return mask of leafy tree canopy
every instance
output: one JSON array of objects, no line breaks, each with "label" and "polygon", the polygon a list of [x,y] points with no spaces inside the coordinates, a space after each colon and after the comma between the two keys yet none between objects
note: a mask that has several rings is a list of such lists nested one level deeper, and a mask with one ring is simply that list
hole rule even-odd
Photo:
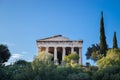
[{"label": "leafy tree canopy", "polygon": [[45,51],[41,51],[43,52],[39,52],[37,56],[35,57],[33,63],[32,61],[32,66],[33,68],[37,66],[40,66],[39,62],[40,63],[47,65],[45,64],[51,64],[52,62],[51,63],[53,56],[51,53],[47,53],[46,55]]},{"label": "leafy tree canopy", "polygon": [[90,60],[96,61],[102,57],[102,53],[101,55],[99,51],[100,51],[100,45],[98,44],[92,44],[92,46],[88,48],[87,49],[87,53],[85,54],[87,59],[92,59]]},{"label": "leafy tree canopy", "polygon": [[[63,61],[63,64],[65,62],[65,66],[72,66],[72,67],[78,67],[78,64],[77,63],[79,59],[79,55],[77,53],[70,53],[70,54],[64,57],[64,61]],[[64,65],[64,64],[63,65]]]},{"label": "leafy tree canopy", "polygon": [[98,61],[97,63],[99,68],[103,68],[107,66],[119,65],[120,67],[120,49],[111,49],[107,51],[107,55],[99,60]]},{"label": "leafy tree canopy", "polygon": [[5,62],[7,62],[11,55],[11,54],[7,46],[2,44],[0,44],[0,65],[1,65]]},{"label": "leafy tree canopy", "polygon": [[69,55],[64,57],[64,60],[69,61],[74,60],[76,60],[74,61],[79,60],[79,55],[76,53],[73,53],[69,54]]},{"label": "leafy tree canopy", "polygon": [[19,65],[23,66],[28,64],[31,63],[24,60],[20,59],[21,60],[17,60],[13,65],[18,65],[21,66]]}]

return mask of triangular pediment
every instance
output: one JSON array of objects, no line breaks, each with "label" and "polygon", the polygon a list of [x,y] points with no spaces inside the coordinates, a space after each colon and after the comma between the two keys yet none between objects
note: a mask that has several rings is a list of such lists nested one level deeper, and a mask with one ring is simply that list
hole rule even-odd
[{"label": "triangular pediment", "polygon": [[61,35],[57,35],[55,36],[50,37],[46,38],[44,38],[37,41],[69,41],[69,38],[67,38]]}]

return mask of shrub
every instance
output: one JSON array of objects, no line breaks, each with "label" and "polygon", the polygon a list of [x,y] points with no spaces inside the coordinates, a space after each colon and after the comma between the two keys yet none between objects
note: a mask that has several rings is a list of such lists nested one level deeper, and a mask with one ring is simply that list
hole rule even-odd
[{"label": "shrub", "polygon": [[96,72],[95,72],[93,76],[93,80],[120,80],[120,76],[117,75],[120,75],[120,66],[116,65],[117,66],[110,66],[103,69],[99,70]]},{"label": "shrub", "polygon": [[97,63],[99,68],[102,69],[100,68],[105,68],[107,66],[119,65],[120,67],[120,49],[111,49],[107,51],[107,53],[106,57],[104,57],[99,60],[98,61]]},{"label": "shrub", "polygon": [[68,80],[91,80],[89,75],[86,73],[81,73],[77,74],[73,73],[68,75]]}]

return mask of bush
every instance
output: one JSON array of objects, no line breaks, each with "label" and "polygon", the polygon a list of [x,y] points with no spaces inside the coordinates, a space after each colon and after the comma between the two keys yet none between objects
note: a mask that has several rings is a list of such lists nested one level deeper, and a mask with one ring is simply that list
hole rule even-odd
[{"label": "bush", "polygon": [[120,75],[120,66],[116,65],[117,66],[110,66],[98,71],[94,73],[93,78],[93,80],[120,80],[120,76],[117,75]]},{"label": "bush", "polygon": [[73,73],[68,75],[68,80],[91,80],[89,75],[86,73],[81,73],[77,74]]},{"label": "bush", "polygon": [[100,68],[105,68],[107,66],[119,65],[120,67],[120,49],[111,49],[107,51],[107,55],[99,60],[98,61],[97,63],[99,68],[102,69]]},{"label": "bush", "polygon": [[69,66],[76,67],[78,66],[79,55],[76,53],[73,53],[69,54],[69,55],[64,57],[63,65],[65,66]]}]

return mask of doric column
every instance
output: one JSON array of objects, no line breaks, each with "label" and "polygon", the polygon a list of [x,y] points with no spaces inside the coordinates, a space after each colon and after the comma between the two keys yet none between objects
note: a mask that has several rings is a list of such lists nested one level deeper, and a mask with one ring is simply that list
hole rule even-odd
[{"label": "doric column", "polygon": [[79,64],[83,65],[82,64],[82,47],[80,47],[79,50]]},{"label": "doric column", "polygon": [[46,52],[45,50],[46,58],[47,60],[48,56],[48,47],[46,47]]},{"label": "doric column", "polygon": [[41,52],[41,47],[38,47],[38,52]]},{"label": "doric column", "polygon": [[57,62],[57,47],[54,47],[54,61],[56,65]]},{"label": "doric column", "polygon": [[74,51],[74,47],[71,47],[71,53],[75,52]]},{"label": "doric column", "polygon": [[62,56],[62,60],[64,60],[65,52],[65,47],[61,47],[63,48]]}]

